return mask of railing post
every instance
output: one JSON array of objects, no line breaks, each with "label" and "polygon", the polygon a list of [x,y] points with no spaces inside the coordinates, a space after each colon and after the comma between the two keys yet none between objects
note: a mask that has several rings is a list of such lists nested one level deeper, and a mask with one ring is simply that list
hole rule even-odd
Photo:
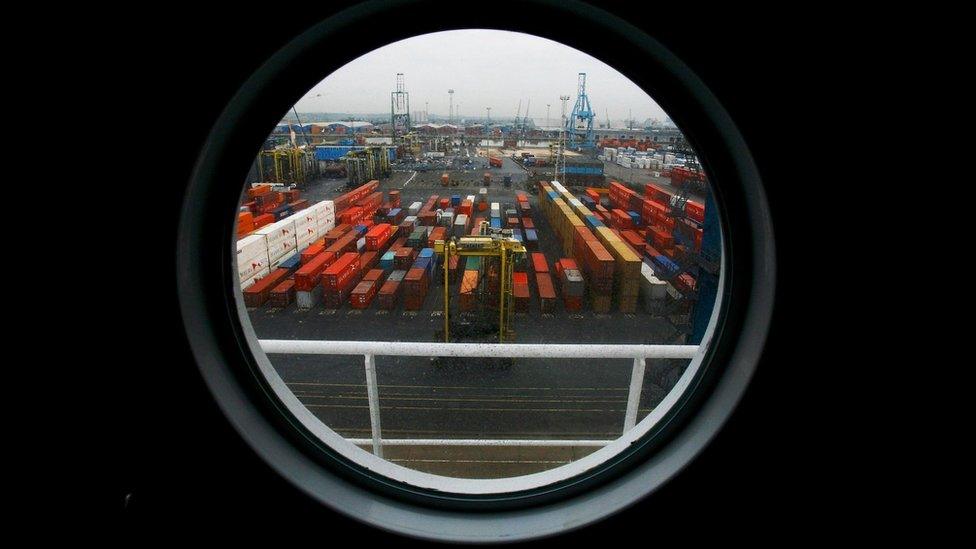
[{"label": "railing post", "polygon": [[366,382],[369,410],[372,437],[373,453],[378,457],[383,458],[381,435],[380,410],[378,395],[378,388],[374,355],[370,354],[365,354],[365,364]]},{"label": "railing post", "polygon": [[627,406],[624,422],[623,431],[625,433],[634,427],[636,422],[638,407],[641,394],[645,368],[645,357],[636,357],[633,362],[632,374],[630,383]]}]

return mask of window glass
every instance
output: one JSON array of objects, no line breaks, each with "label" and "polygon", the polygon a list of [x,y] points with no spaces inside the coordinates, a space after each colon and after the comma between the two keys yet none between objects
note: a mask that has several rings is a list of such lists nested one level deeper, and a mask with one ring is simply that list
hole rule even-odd
[{"label": "window glass", "polygon": [[[590,468],[612,456],[615,442],[647,431],[681,395],[713,311],[720,272],[721,237],[708,179],[695,151],[667,113],[637,85],[602,61],[559,43],[525,34],[484,30],[461,30],[419,36],[376,49],[323,78],[285,114],[255,156],[237,212],[235,279],[249,324],[266,352],[281,398],[303,411],[306,425],[354,461],[387,464],[370,468],[403,480],[434,486],[436,481],[409,475],[411,471],[458,479],[512,479],[582,463]],[[485,344],[528,345],[512,351]]]}]

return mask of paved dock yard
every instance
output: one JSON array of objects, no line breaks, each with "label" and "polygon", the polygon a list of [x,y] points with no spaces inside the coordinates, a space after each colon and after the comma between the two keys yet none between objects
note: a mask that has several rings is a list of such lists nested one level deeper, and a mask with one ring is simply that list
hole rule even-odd
[{"label": "paved dock yard", "polygon": [[[632,365],[632,360],[517,359],[511,367],[476,359],[444,363],[421,357],[376,357],[383,438],[392,439],[522,439],[609,440],[621,435]],[[443,283],[433,283],[421,311],[379,310],[374,302],[368,310],[315,308],[301,312],[293,305],[283,309],[264,307],[249,310],[250,320],[259,338],[276,339],[436,341],[436,333],[443,328]],[[346,438],[371,438],[371,433],[362,356],[270,355],[273,366],[294,394],[325,424]],[[514,327],[518,343],[673,343],[677,334],[666,320],[643,312],[595,314],[585,306],[579,313],[565,313],[560,301],[552,314],[542,314],[534,288],[529,312],[515,314]],[[508,447],[386,446],[383,457],[407,467],[456,477],[487,478],[528,474],[568,463],[597,449],[592,447]],[[395,173],[381,184],[380,190],[400,189],[403,208],[432,195],[477,194],[486,160],[472,157],[481,167],[452,175],[470,180],[470,186],[443,188],[438,181],[442,172]],[[639,421],[658,404],[686,367],[688,360],[648,360],[638,415]],[[493,169],[488,201],[515,203],[515,191],[525,189],[526,171],[506,157],[502,169]],[[540,249],[551,263],[563,256],[544,215],[533,215],[540,237]],[[342,181],[322,180],[302,191],[313,202],[342,194]],[[500,183],[504,173],[513,175],[513,186],[509,190]],[[537,207],[535,192],[528,192],[534,211]],[[456,299],[457,287],[452,285],[452,299]]]}]

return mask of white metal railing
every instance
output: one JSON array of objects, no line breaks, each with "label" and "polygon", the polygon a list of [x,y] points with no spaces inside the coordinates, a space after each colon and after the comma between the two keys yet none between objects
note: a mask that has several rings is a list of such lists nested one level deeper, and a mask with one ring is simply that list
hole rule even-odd
[{"label": "white metal railing", "polygon": [[633,366],[623,427],[623,433],[635,426],[647,358],[670,359],[692,359],[698,351],[698,345],[604,345],[582,344],[506,344],[344,341],[276,340],[258,340],[265,354],[350,355],[364,355],[365,370],[372,439],[347,439],[355,445],[372,445],[374,456],[383,457],[382,446],[431,445],[456,446],[606,446],[611,440],[599,440],[445,439],[383,439],[381,433],[380,408],[374,356],[420,356],[488,358],[568,358],[633,359]]}]

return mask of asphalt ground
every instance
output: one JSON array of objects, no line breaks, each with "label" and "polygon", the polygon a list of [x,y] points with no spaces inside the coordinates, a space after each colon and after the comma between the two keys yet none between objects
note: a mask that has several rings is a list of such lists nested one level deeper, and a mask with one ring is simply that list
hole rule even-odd
[{"label": "asphalt ground", "polygon": [[[632,367],[632,360],[517,359],[510,364],[484,359],[439,361],[428,357],[375,357],[383,439],[613,439],[621,435]],[[433,284],[421,311],[379,310],[374,302],[367,310],[315,308],[301,312],[294,304],[282,309],[267,307],[249,309],[250,322],[260,339],[437,341],[443,325],[443,284]],[[346,438],[370,438],[371,433],[363,357],[353,356],[275,355],[269,357],[277,373],[305,406],[326,425]],[[529,312],[515,314],[514,327],[518,343],[675,343],[677,334],[666,320],[643,312],[598,314],[588,310],[567,314],[560,302],[552,313],[541,314],[534,284]],[[458,477],[489,478],[528,474],[565,464],[595,450],[591,447],[556,448],[409,446],[384,448],[386,459],[419,470]],[[484,171],[492,172],[489,201],[515,203],[515,191],[525,189],[527,172],[507,157],[501,169],[487,170],[485,158],[472,157],[473,168],[451,174],[463,184],[446,189],[440,185],[440,172],[396,172],[381,183],[381,190],[400,189],[403,208],[415,201],[424,201],[432,194],[476,194]],[[686,367],[688,360],[648,360],[637,420],[644,417],[662,400]],[[551,264],[563,254],[544,215],[533,215],[543,252]],[[315,201],[334,197],[344,192],[342,180],[322,180],[303,189],[303,196]],[[500,182],[505,173],[513,176],[512,188],[505,188]],[[535,192],[528,192],[534,210],[537,206]],[[456,300],[457,286],[450,289]]]}]

